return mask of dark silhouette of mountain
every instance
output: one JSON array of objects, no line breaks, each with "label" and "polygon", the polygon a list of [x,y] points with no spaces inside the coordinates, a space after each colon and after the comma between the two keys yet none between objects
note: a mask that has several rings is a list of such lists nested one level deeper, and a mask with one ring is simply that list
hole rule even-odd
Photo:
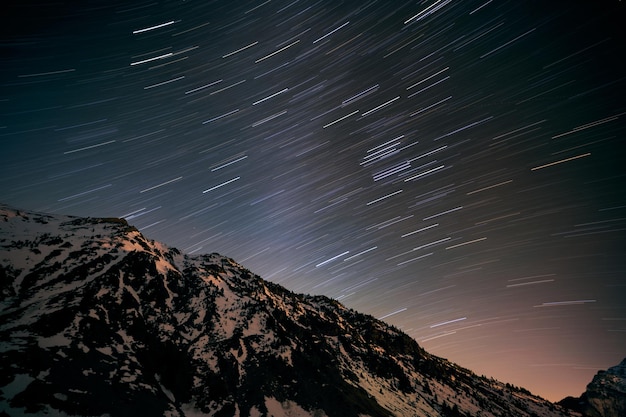
[{"label": "dark silhouette of mountain", "polygon": [[0,205],[0,415],[117,416],[311,416],[346,417],[369,416],[571,416],[569,411],[516,387],[479,376],[444,359],[429,354],[406,334],[372,317],[358,313],[327,297],[296,294],[260,278],[230,259],[217,254],[190,256],[146,238],[122,219],[83,218],[26,212]]},{"label": "dark silhouette of mountain", "polygon": [[588,385],[585,392],[578,398],[572,397],[568,397],[558,402],[559,405],[582,414],[589,417],[622,417],[626,416],[626,357],[621,363],[606,370],[599,371]]}]

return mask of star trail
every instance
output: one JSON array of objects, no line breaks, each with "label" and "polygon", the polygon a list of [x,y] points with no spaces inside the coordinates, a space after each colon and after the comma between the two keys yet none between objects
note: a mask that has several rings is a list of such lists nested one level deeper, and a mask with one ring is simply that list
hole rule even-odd
[{"label": "star trail", "polygon": [[193,254],[217,252],[230,257],[252,271],[295,292],[326,295],[399,327],[429,351],[482,374],[524,387],[551,400],[580,394],[597,370],[619,363],[626,354],[626,199],[625,186],[626,80],[623,3],[616,1],[581,2],[483,1],[330,1],[326,0],[210,1],[137,1],[129,2],[10,2],[2,29],[0,77],[0,200],[18,208],[93,217],[124,217],[149,237]]}]

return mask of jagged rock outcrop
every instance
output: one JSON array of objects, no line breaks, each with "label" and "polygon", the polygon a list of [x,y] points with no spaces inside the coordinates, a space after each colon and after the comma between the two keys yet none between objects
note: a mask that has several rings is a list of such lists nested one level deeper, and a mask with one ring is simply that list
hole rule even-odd
[{"label": "jagged rock outcrop", "polygon": [[216,254],[189,256],[148,239],[124,220],[83,218],[26,212],[0,205],[0,415],[151,416],[327,416],[331,417],[388,416],[562,416],[568,412],[530,393],[475,374],[424,351],[413,339],[383,322],[354,311],[329,298],[296,294],[258,277],[230,259]]},{"label": "jagged rock outcrop", "polygon": [[626,357],[621,363],[608,369],[607,371],[599,371],[587,387],[586,394],[588,405],[587,414],[593,417],[621,417],[626,416]]},{"label": "jagged rock outcrop", "polygon": [[621,417],[626,416],[626,357],[621,363],[606,370],[599,371],[588,385],[585,392],[580,398],[569,397],[559,402],[563,406],[579,412],[588,417]]}]

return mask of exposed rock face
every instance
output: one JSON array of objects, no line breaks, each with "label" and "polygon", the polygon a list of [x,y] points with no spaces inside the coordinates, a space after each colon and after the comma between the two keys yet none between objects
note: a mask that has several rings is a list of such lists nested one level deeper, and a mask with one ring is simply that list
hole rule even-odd
[{"label": "exposed rock face", "polygon": [[55,216],[19,211],[0,205],[0,416],[42,415],[111,416],[318,416],[341,417],[374,416],[567,416],[559,407],[522,390],[480,376],[424,351],[412,338],[380,321],[347,308],[328,298],[295,294],[262,279],[231,260],[220,255],[188,256],[148,239],[123,220]]},{"label": "exposed rock face", "polygon": [[587,405],[584,412],[592,417],[622,417],[626,416],[626,357],[620,364],[612,367],[605,371],[599,371],[594,377],[592,381],[587,387],[585,394]]},{"label": "exposed rock face", "polygon": [[588,385],[586,391],[578,398],[572,397],[568,397],[558,402],[559,405],[588,417],[622,417],[626,416],[626,357],[620,364],[605,370],[599,371]]}]

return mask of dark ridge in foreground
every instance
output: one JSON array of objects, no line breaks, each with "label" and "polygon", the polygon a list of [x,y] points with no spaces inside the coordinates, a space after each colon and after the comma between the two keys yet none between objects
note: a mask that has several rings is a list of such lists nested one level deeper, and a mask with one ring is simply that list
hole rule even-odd
[{"label": "dark ridge in foreground", "polygon": [[576,414],[518,388],[482,377],[424,351],[412,338],[383,322],[349,309],[329,298],[296,294],[260,278],[230,259],[219,255],[189,256],[146,238],[124,220],[83,218],[26,212],[0,205],[0,415],[153,416],[310,416],[347,417],[370,416],[559,416]]}]

